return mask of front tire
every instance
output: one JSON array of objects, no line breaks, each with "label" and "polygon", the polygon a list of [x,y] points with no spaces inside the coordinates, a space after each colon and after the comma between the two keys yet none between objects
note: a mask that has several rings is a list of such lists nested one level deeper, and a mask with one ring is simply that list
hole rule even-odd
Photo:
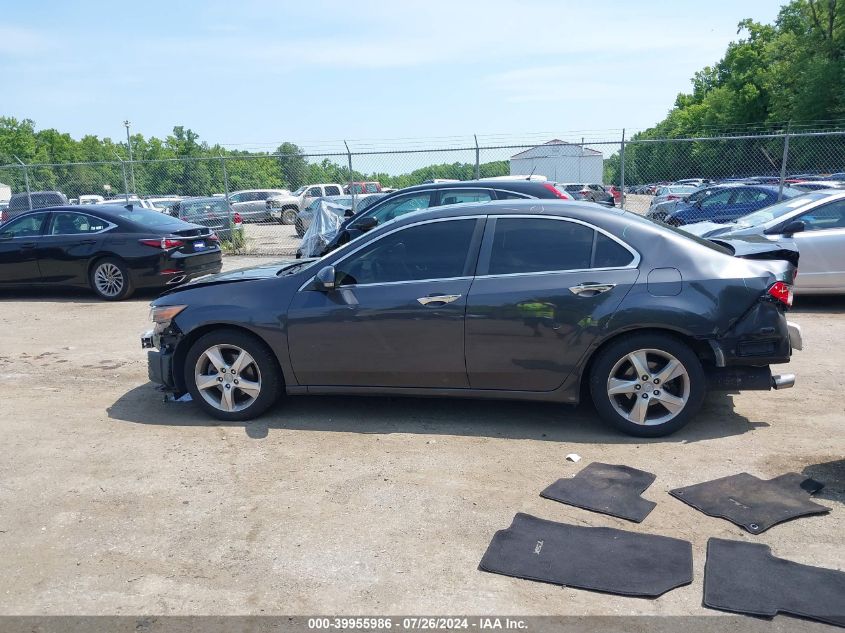
[{"label": "front tire", "polygon": [[105,258],[98,261],[91,269],[89,275],[89,284],[92,290],[102,299],[110,301],[118,301],[128,298],[134,291],[128,269],[122,260],[115,258]]},{"label": "front tire", "polygon": [[287,225],[293,225],[297,219],[298,211],[292,208],[287,208],[282,210],[282,224]]},{"label": "front tire", "polygon": [[590,390],[596,408],[602,418],[627,434],[642,437],[657,437],[671,434],[686,425],[702,406],[706,390],[706,378],[700,361],[692,349],[682,341],[670,335],[658,333],[644,333],[624,336],[600,351],[594,362],[589,376]]},{"label": "front tire", "polygon": [[215,418],[226,421],[242,421],[252,419],[262,414],[278,400],[282,392],[282,377],[278,362],[270,349],[257,337],[239,330],[219,329],[204,335],[193,344],[187,354],[184,367],[184,380],[193,400],[206,412]]}]

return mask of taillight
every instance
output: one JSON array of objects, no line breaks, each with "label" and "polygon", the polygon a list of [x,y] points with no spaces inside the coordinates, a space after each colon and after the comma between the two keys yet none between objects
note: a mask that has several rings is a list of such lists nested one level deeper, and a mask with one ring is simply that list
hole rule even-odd
[{"label": "taillight", "polygon": [[216,234],[212,233],[207,239],[210,241],[214,242],[218,242],[220,241],[218,236]]},{"label": "taillight", "polygon": [[159,239],[145,239],[139,240],[140,244],[164,250],[167,250],[180,247],[184,245],[184,241],[167,238],[163,238]]},{"label": "taillight", "polygon": [[771,285],[768,290],[768,295],[782,303],[787,307],[792,307],[794,296],[792,286],[782,281],[778,281]]},{"label": "taillight", "polygon": [[680,196],[674,195],[669,195],[665,198],[668,200],[676,200],[680,199]]},{"label": "taillight", "polygon": [[571,199],[571,197],[566,194],[558,189],[553,185],[549,183],[543,183],[543,187],[552,193],[556,198],[565,199]]},{"label": "taillight", "polygon": [[237,212],[235,212],[233,216],[233,223],[236,224],[241,224],[242,220],[241,215]]},{"label": "taillight", "polygon": [[0,214],[0,224],[5,223],[8,219],[8,212],[7,210],[3,210]]}]

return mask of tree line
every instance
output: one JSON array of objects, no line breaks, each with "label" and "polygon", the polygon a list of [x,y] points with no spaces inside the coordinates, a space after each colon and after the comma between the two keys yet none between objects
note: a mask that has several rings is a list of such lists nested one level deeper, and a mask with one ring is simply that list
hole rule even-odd
[{"label": "tree line", "polygon": [[[256,188],[285,188],[293,190],[306,184],[377,180],[387,187],[402,188],[436,178],[468,180],[475,176],[475,164],[460,162],[436,164],[419,168],[404,174],[372,173],[348,169],[345,156],[332,157],[310,160],[297,145],[287,142],[281,144],[274,153],[230,150],[219,145],[202,142],[196,132],[183,126],[174,126],[172,134],[163,139],[135,134],[130,137],[133,161],[130,166],[127,143],[90,135],[77,140],[54,129],[36,130],[33,121],[0,116],[0,166],[0,181],[11,186],[14,192],[25,191],[24,170],[16,165],[17,158],[27,164],[31,190],[58,190],[73,198],[83,194],[122,193],[126,190],[143,195],[207,195],[229,191]],[[494,161],[479,165],[481,177],[509,174],[509,161]]]},{"label": "tree line", "polygon": [[[679,94],[667,116],[656,125],[633,136],[625,151],[626,183],[642,183],[693,177],[723,178],[779,173],[783,151],[783,138],[765,138],[683,142],[639,143],[635,141],[712,136],[716,133],[740,135],[745,133],[799,131],[811,127],[815,129],[842,128],[845,112],[845,0],[794,0],[782,7],[774,24],[763,24],[747,18],[738,24],[738,32],[742,37],[729,45],[724,56],[717,64],[703,68],[692,78],[692,92]],[[790,139],[788,172],[845,172],[845,136],[802,137]],[[619,183],[621,165],[618,153],[605,162],[605,182]]]}]

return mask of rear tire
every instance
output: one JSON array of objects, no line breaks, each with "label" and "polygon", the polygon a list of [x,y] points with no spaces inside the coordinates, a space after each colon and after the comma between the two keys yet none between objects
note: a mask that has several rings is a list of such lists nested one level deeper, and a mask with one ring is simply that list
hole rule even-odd
[{"label": "rear tire", "polygon": [[298,211],[292,208],[287,208],[282,210],[282,224],[287,225],[292,225],[296,222]]},{"label": "rear tire", "polygon": [[220,329],[208,333],[199,338],[188,351],[183,369],[185,384],[194,402],[207,413],[218,419],[226,421],[242,421],[252,419],[262,414],[277,401],[283,392],[283,381],[280,367],[274,354],[262,340],[248,333],[231,329]]},{"label": "rear tire", "polygon": [[657,437],[670,434],[685,426],[701,408],[706,392],[706,377],[699,358],[687,344],[671,335],[658,333],[644,333],[624,336],[600,351],[594,360],[589,378],[590,392],[599,415],[624,433],[640,437]]},{"label": "rear tire", "polygon": [[89,284],[92,290],[102,299],[110,301],[118,301],[128,298],[134,291],[128,269],[123,261],[117,258],[105,258],[96,262],[89,272]]}]

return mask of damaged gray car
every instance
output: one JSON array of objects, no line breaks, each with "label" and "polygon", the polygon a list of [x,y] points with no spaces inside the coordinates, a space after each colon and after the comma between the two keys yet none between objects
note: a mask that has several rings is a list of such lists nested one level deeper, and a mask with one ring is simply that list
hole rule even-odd
[{"label": "damaged gray car", "polygon": [[230,422],[258,417],[284,395],[329,394],[369,394],[516,399],[575,404],[588,393],[601,417],[626,433],[641,436],[662,436],[683,427],[698,411],[708,390],[773,389],[793,386],[792,374],[772,375],[769,365],[789,362],[793,347],[800,348],[800,330],[786,320],[799,258],[793,245],[750,237],[713,243],[622,210],[597,208],[594,204],[565,201],[512,200],[441,207],[406,215],[381,225],[320,259],[301,260],[206,277],[166,293],[151,304],[155,327],[141,339],[148,349],[149,378],[177,396],[187,392],[207,414]]}]

